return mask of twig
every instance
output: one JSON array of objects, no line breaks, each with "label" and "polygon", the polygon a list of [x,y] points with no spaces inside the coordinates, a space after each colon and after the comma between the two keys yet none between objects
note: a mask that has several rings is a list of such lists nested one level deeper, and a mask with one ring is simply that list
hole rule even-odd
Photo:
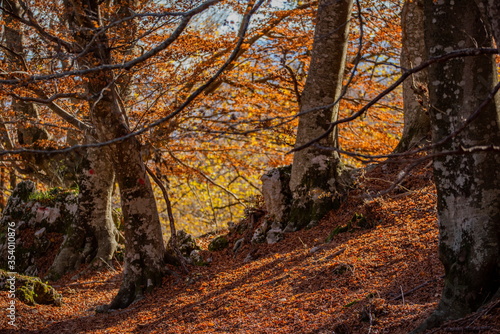
[{"label": "twig", "polygon": [[477,320],[481,317],[486,315],[493,309],[494,309],[500,305],[500,299],[497,300],[482,307],[473,315],[473,318],[471,322],[470,320],[469,326],[470,326]]},{"label": "twig", "polygon": [[55,288],[59,288],[73,286],[81,285],[96,284],[116,284],[120,282],[120,280],[116,280],[112,281],[98,281],[82,282],[78,282],[60,285],[50,285]]},{"label": "twig", "polygon": [[106,261],[101,257],[98,258],[110,269],[115,272],[117,272],[116,269],[115,269]]},{"label": "twig", "polygon": [[169,155],[177,162],[183,166],[192,170],[209,182],[211,184],[219,188],[233,198],[241,205],[245,208],[249,207],[248,206],[248,205],[243,202],[238,196],[225,187],[219,184],[205,174],[200,170],[194,167],[188,165],[178,158],[170,151],[168,151]]},{"label": "twig", "polygon": [[399,295],[395,297],[392,299],[393,301],[401,299],[403,299],[403,305],[404,303],[404,295],[408,295],[407,296],[420,289],[431,283],[443,278],[444,278],[444,274],[443,276],[438,277],[427,281],[412,289],[403,294],[402,287],[401,290],[401,295]]},{"label": "twig", "polygon": [[146,170],[160,188],[162,192],[167,208],[167,212],[169,220],[171,233],[170,244],[175,254],[178,258],[180,262],[183,272],[187,274],[189,271],[187,267],[186,261],[184,257],[180,251],[178,247],[176,230],[174,218],[172,211],[172,208],[167,189],[165,187],[159,178],[152,172],[150,168],[146,166]]},{"label": "twig", "polygon": [[327,256],[327,257],[324,258],[329,260],[343,253],[346,249],[347,248],[341,248],[341,249],[332,254]]},{"label": "twig", "polygon": [[[117,255],[115,251],[114,259],[116,260],[116,263],[120,269],[121,270],[123,270],[123,267],[121,263],[118,259],[116,255]],[[123,242],[125,239],[124,235],[119,231],[120,236],[122,239]]]},{"label": "twig", "polygon": [[307,249],[307,244],[304,243],[300,237],[298,238],[300,242],[301,242],[305,249],[306,247]]},{"label": "twig", "polygon": [[[465,317],[454,320],[447,322],[447,325],[451,326],[452,325],[456,325],[460,326],[461,324],[468,323],[468,325],[459,327],[449,327],[445,328],[439,327],[435,329],[427,334],[432,334],[437,332],[441,330],[450,331],[467,331],[465,330],[474,331],[478,331],[477,328],[482,328],[478,326],[475,327],[471,326],[473,323],[481,317],[489,313],[493,309],[500,305],[500,299],[495,301],[488,304],[479,310]],[[488,330],[492,330],[491,326]],[[500,332],[496,329],[495,332]],[[480,330],[485,330],[484,328]]]},{"label": "twig", "polygon": [[444,328],[445,331],[450,332],[455,332],[474,331],[481,331],[494,329],[492,327],[488,326],[478,326],[476,327],[456,327]]},{"label": "twig", "polygon": [[291,77],[294,89],[294,92],[296,96],[297,102],[300,106],[301,102],[301,97],[300,86],[295,73],[291,67],[289,65],[285,64],[282,66],[286,69],[290,76]]}]

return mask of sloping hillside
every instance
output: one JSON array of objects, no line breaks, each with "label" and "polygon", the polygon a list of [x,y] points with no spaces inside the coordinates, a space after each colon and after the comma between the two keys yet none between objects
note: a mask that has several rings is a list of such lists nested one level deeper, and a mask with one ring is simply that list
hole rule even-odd
[{"label": "sloping hillside", "polygon": [[[370,195],[388,188],[405,163],[401,162],[380,165],[363,175],[340,209],[331,213],[312,229],[286,234],[284,241],[271,245],[246,243],[234,253],[233,246],[235,241],[251,234],[258,223],[249,218],[240,224],[248,229],[235,228],[228,233],[229,247],[219,252],[203,251],[203,256],[211,261],[209,266],[191,266],[189,275],[170,275],[165,278],[163,286],[127,309],[105,313],[95,313],[95,307],[109,302],[119,287],[120,272],[95,273],[82,275],[76,280],[67,277],[53,284],[64,296],[62,307],[40,305],[32,307],[17,302],[19,333],[309,333],[407,333],[422,321],[437,304],[443,282],[443,270],[437,255],[437,225],[435,207],[435,190],[432,183],[432,174],[430,166],[420,166],[399,186],[384,196],[371,199]],[[461,332],[466,333],[499,333],[500,313],[496,303],[470,318],[444,325],[437,333]],[[1,292],[0,307],[4,313],[7,305],[6,293]],[[1,315],[0,328],[7,328],[6,317]],[[204,248],[209,243],[209,237],[198,241]]]}]

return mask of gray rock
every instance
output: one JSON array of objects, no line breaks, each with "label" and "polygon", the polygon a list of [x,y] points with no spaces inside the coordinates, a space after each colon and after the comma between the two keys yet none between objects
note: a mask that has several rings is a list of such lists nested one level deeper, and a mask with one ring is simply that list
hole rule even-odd
[{"label": "gray rock", "polygon": [[255,254],[255,250],[253,250],[249,252],[243,261],[244,263],[248,263],[256,259]]},{"label": "gray rock", "polygon": [[202,266],[207,264],[207,260],[206,262],[201,254],[200,250],[193,250],[190,254],[188,259],[189,263],[199,266]]},{"label": "gray rock", "polygon": [[296,224],[293,222],[289,222],[284,229],[285,234],[286,233],[293,232],[297,231]]},{"label": "gray rock", "polygon": [[283,231],[280,229],[271,229],[267,232],[266,236],[266,240],[268,244],[273,244],[278,242],[282,240],[283,238]]},{"label": "gray rock", "polygon": [[177,231],[177,245],[179,250],[184,257],[190,257],[193,251],[195,250],[199,250],[199,248],[196,244],[195,240],[194,239],[191,235],[182,230],[178,230],[180,231]]},{"label": "gray rock", "polygon": [[272,169],[261,177],[262,185],[262,195],[263,193],[265,207],[270,220],[281,222],[285,221],[290,207],[291,198],[292,198],[289,186],[291,168],[291,164],[290,166],[281,167]]},{"label": "gray rock", "polygon": [[225,235],[221,235],[212,240],[208,246],[208,250],[211,251],[219,251],[224,249],[229,246],[229,242]]},{"label": "gray rock", "polygon": [[24,271],[25,275],[32,276],[37,276],[38,274],[38,269],[35,265],[31,265]]},{"label": "gray rock", "polygon": [[233,247],[233,252],[235,252],[235,253],[240,249],[243,244],[244,240],[244,238],[240,238],[242,239],[238,239],[235,243]]},{"label": "gray rock", "polygon": [[322,249],[324,248],[321,246],[316,246],[312,247],[309,251],[309,253],[315,253],[321,250]]},{"label": "gray rock", "polygon": [[[76,211],[77,205],[77,195],[71,191],[62,191],[57,188],[45,193],[37,193],[33,181],[23,181],[16,186],[0,219],[0,231],[6,231],[14,222],[16,249],[16,272],[32,275],[36,275],[40,270],[35,260],[46,255],[50,250],[61,247],[58,239],[46,238],[47,233],[56,233],[65,237],[69,228],[77,219]],[[7,262],[8,241],[5,234],[0,233],[0,267],[7,268]],[[21,238],[25,235],[29,235],[35,238]]]},{"label": "gray rock", "polygon": [[318,225],[319,221],[317,220],[312,220],[306,227],[305,229],[310,229]]},{"label": "gray rock", "polygon": [[47,228],[43,227],[42,228],[35,232],[34,235],[34,236],[38,238],[42,236],[46,230],[46,229]]},{"label": "gray rock", "polygon": [[255,230],[251,240],[252,243],[262,243],[266,241],[266,234],[269,229],[269,224],[267,220],[266,220]]}]

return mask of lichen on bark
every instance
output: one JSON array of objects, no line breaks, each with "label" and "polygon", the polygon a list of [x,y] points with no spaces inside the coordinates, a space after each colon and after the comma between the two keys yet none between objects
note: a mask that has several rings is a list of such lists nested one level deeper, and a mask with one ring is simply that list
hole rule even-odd
[{"label": "lichen on bark", "polygon": [[306,226],[312,221],[319,221],[326,213],[339,207],[341,199],[340,195],[345,189],[341,182],[343,170],[339,161],[335,159],[325,159],[319,164],[310,166],[307,172],[302,179],[301,185],[295,188],[293,195],[292,203],[288,219],[287,229],[297,230]]},{"label": "lichen on bark", "polygon": [[[125,258],[122,284],[117,295],[108,307],[113,308],[123,308],[138,299],[154,287],[160,285],[165,269],[163,262],[165,251],[162,232],[154,195],[145,167],[141,151],[141,143],[136,136],[109,146],[110,155],[120,192],[122,210],[124,218]],[[122,137],[130,133],[124,101],[128,99],[126,87],[120,87],[120,80],[113,71],[105,70],[85,75],[87,92],[95,99],[89,103],[90,117],[98,141],[103,142]],[[96,0],[78,1],[65,1],[65,15],[75,40],[80,45],[95,45],[86,54],[78,59],[79,65],[83,67],[92,67],[113,64],[119,58],[133,51],[129,48],[124,49],[113,49],[107,32],[97,32],[96,28],[104,22],[100,8],[101,2]],[[124,19],[137,3],[133,0],[120,2],[115,10],[118,16]],[[133,21],[127,21],[127,28],[132,33],[130,37],[132,41],[136,26]]]},{"label": "lichen on bark", "polygon": [[[441,143],[435,146],[434,173],[437,192],[439,228],[439,247],[440,257],[445,269],[445,284],[441,300],[436,310],[415,332],[419,332],[438,325],[447,320],[461,317],[476,310],[496,295],[500,287],[500,172],[500,153],[494,150],[482,150],[477,148],[500,145],[500,98],[498,94],[486,105],[480,107],[497,83],[497,73],[494,58],[488,54],[433,64],[429,69],[431,107],[430,112],[433,143]],[[492,37],[474,1],[439,1],[426,0],[426,41],[430,57],[439,56],[451,50],[492,46]],[[467,119],[474,119],[458,133]],[[471,152],[466,151],[474,148],[479,150]]]}]

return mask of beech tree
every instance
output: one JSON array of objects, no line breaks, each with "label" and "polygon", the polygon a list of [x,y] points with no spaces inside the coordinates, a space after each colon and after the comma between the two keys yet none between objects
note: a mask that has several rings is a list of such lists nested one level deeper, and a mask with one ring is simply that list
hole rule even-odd
[{"label": "beech tree", "polygon": [[[395,149],[395,152],[404,152],[416,146],[421,146],[427,144],[430,140],[430,124],[429,117],[427,113],[428,103],[428,86],[427,69],[423,70],[413,74],[412,76],[403,82],[404,125],[402,136],[398,145]],[[401,15],[402,41],[400,63],[403,72],[409,69],[420,65],[427,60],[424,36],[424,0],[416,0],[414,1],[405,1]]]},{"label": "beech tree", "polygon": [[[81,131],[79,139],[86,147],[72,148],[85,156],[80,179],[80,196],[87,196],[80,200],[80,213],[88,219],[100,218],[101,224],[88,224],[98,240],[111,240],[116,231],[108,222],[110,205],[106,200],[95,195],[109,196],[114,173],[119,187],[125,224],[125,262],[123,283],[110,308],[125,307],[161,282],[164,271],[163,257],[165,250],[162,232],[153,191],[145,167],[142,144],[136,133],[132,134],[129,115],[134,114],[137,128],[146,114],[131,109],[133,89],[140,86],[139,79],[151,80],[150,72],[138,76],[135,69],[179,40],[181,45],[172,54],[181,56],[172,60],[165,56],[162,65],[180,64],[186,53],[181,35],[194,16],[221,1],[217,0],[186,4],[173,3],[174,8],[169,12],[154,4],[153,12],[139,13],[144,5],[134,1],[67,1],[51,4],[50,11],[33,11],[23,1],[21,15],[11,15],[29,29],[31,42],[38,34],[48,47],[41,51],[37,48],[28,63],[41,71],[37,75],[27,70],[20,79],[13,71],[4,72],[2,84],[13,91],[22,87],[23,100],[40,103]],[[210,86],[239,54],[250,19],[264,0],[240,5],[239,9],[244,14],[237,41],[237,46],[222,65],[216,63],[217,73],[207,77],[204,68],[199,74],[206,83],[190,92],[162,93],[176,98],[172,104],[163,110],[169,116],[154,123],[158,126],[177,115],[205,89]],[[52,268],[55,276],[78,261],[78,245],[81,241],[81,234],[75,233],[65,243]],[[98,249],[98,258],[108,262],[116,244],[111,241]],[[72,113],[64,112],[55,104],[55,100],[62,101],[72,109]],[[44,153],[43,149],[24,149],[22,153]],[[37,19],[38,14],[48,20],[41,25]],[[36,59],[49,59],[45,63],[35,64]],[[40,87],[47,89],[51,94],[45,94]],[[133,77],[135,86],[129,85]],[[172,122],[171,127],[175,130],[176,123]],[[230,42],[234,48],[234,38]],[[9,15],[14,13],[4,10]],[[2,93],[10,92],[7,88]]]},{"label": "beech tree", "polygon": [[[498,149],[500,145],[500,102],[498,93],[496,62],[492,56],[483,54],[471,57],[458,58],[434,64],[429,68],[431,129],[434,146],[434,172],[438,198],[439,242],[439,254],[445,269],[445,284],[440,303],[435,311],[417,331],[435,326],[446,320],[461,317],[476,310],[482,305],[498,295],[500,284],[499,260],[500,228],[500,156]],[[492,27],[498,27],[498,22],[485,20],[476,2],[464,0],[454,0],[438,1],[426,0],[425,39],[430,58],[456,50],[471,48],[492,48]],[[489,1],[490,6],[499,2]]]},{"label": "beech tree", "polygon": [[[1,3],[13,15],[4,15],[5,24],[2,39],[4,44],[5,54],[8,61],[7,70],[14,72],[20,72],[27,71],[25,59],[25,52],[23,43],[24,37],[22,31],[22,24],[16,20],[13,16],[19,16],[21,12],[20,4],[14,0],[5,0]],[[17,127],[16,139],[19,144],[31,147],[39,147],[42,140],[49,139],[50,133],[42,127],[30,123],[39,121],[40,119],[37,105],[31,102],[12,98],[10,102],[13,111],[18,117],[22,124]],[[34,175],[45,182],[54,185],[60,185],[64,183],[56,172],[57,169],[50,163],[51,159],[44,159],[34,155],[23,155],[24,166],[17,168],[24,174],[29,174]]]},{"label": "beech tree", "polygon": [[[117,231],[111,216],[111,193],[113,182],[113,171],[104,154],[99,154],[103,150],[96,148],[66,154],[59,154],[48,156],[41,154],[23,154],[22,159],[22,165],[16,169],[24,175],[33,176],[50,186],[73,186],[77,184],[80,189],[77,214],[78,219],[68,231],[68,235],[49,271],[48,277],[53,278],[59,277],[68,271],[73,270],[84,261],[84,255],[82,251],[86,243],[95,244],[96,249],[94,265],[108,265],[114,254],[117,244]],[[4,46],[9,70],[14,73],[24,73],[30,71],[27,58],[29,53],[25,48],[24,43],[26,39],[24,25],[19,21],[26,13],[26,8],[23,9],[19,1],[13,0],[5,0],[3,3],[5,24],[3,34]],[[50,133],[43,126],[30,124],[30,122],[40,122],[39,107],[33,100],[13,93],[11,105],[12,110],[21,121],[21,125],[17,127],[17,139],[18,145],[36,148],[42,148],[45,140],[51,137]],[[75,130],[80,129],[91,132],[90,126],[76,119],[54,102],[47,104],[62,119],[71,120],[72,125],[76,125]],[[45,98],[45,92],[38,87],[31,87],[32,94]],[[83,165],[93,165],[85,171]],[[93,176],[87,172],[93,167]],[[67,137],[71,140],[71,130]],[[91,150],[97,151],[93,155]],[[90,245],[89,249],[95,248]]]},{"label": "beech tree", "polygon": [[[300,114],[295,146],[299,147],[310,142],[326,132],[330,123],[337,120],[345,68],[350,18],[353,4],[353,0],[321,0],[318,5],[317,17],[310,66],[300,102]],[[314,220],[319,220],[327,212],[335,206],[339,199],[339,195],[342,191],[342,184],[340,180],[342,169],[339,154],[335,151],[325,150],[311,145],[294,153],[290,182],[293,201],[289,219],[295,227],[302,227]],[[333,132],[318,142],[321,146],[330,147],[338,147],[337,130]]]},{"label": "beech tree", "polygon": [[493,0],[475,0],[483,16],[484,22],[488,22],[488,27],[493,35],[495,39],[498,48],[500,48],[500,2]]},{"label": "beech tree", "polygon": [[[124,277],[118,294],[110,305],[111,308],[121,308],[127,306],[153,287],[160,284],[164,271],[163,259],[165,248],[154,195],[141,153],[141,145],[136,136],[109,146],[119,188],[125,224],[125,256]],[[114,63],[107,32],[97,33],[96,28],[103,26],[99,1],[77,1],[65,1],[66,18],[70,25],[71,32],[75,41],[81,48],[74,51],[86,53],[78,59],[79,66],[83,68],[97,67]],[[115,73],[104,70],[86,75],[88,93],[95,98],[91,101],[90,116],[99,141],[107,141],[124,136],[130,131],[126,121],[126,112],[123,107]],[[119,10],[134,11],[134,3],[131,1],[117,2]]]}]

